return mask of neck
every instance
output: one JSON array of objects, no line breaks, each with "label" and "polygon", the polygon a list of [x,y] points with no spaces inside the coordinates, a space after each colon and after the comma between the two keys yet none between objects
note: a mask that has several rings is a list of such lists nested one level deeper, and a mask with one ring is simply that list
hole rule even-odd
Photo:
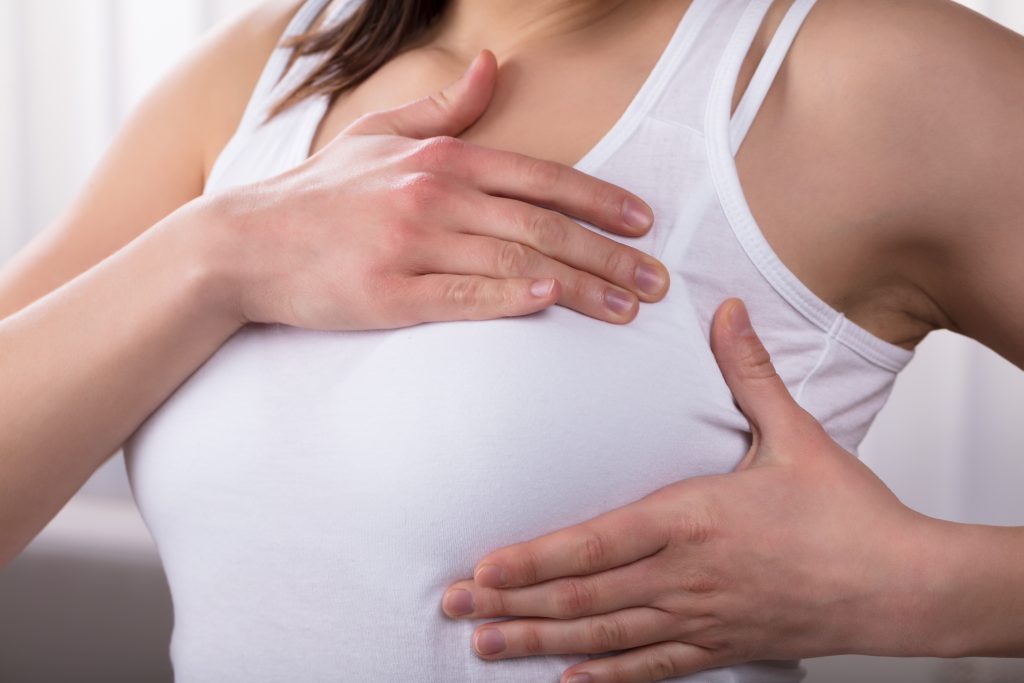
[{"label": "neck", "polygon": [[472,58],[480,49],[488,48],[500,56],[510,54],[538,40],[569,37],[608,22],[629,9],[637,10],[638,0],[451,0],[435,30],[432,42],[464,58]]}]

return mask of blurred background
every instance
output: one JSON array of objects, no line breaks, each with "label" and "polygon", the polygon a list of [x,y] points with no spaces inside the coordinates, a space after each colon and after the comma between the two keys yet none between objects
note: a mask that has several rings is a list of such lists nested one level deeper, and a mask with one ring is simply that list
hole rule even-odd
[{"label": "blurred background", "polygon": [[[0,265],[66,208],[127,112],[163,72],[211,25],[253,4],[253,0],[0,0],[0,119]],[[157,556],[128,489],[120,453],[102,468],[26,551],[0,575],[0,681],[160,681],[172,679],[167,652],[171,623],[170,600]],[[982,346],[948,333],[937,333],[922,344],[862,446],[860,454],[909,506],[935,517],[975,523],[1024,524],[1024,373]],[[971,658],[954,661],[857,657],[838,657],[807,661],[810,681],[993,682],[1024,681],[1024,661]],[[1024,0],[966,0],[962,3],[1024,34]]]}]

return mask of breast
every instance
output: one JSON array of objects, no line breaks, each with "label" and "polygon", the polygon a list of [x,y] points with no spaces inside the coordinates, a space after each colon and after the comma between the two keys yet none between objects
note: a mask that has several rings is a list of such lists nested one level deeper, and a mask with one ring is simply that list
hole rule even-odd
[{"label": "breast", "polygon": [[[434,323],[390,331],[319,332],[274,325],[244,327],[202,366],[142,425],[125,447],[134,494],[160,550],[175,601],[176,625],[172,652],[180,680],[202,680],[213,665],[247,672],[250,680],[273,680],[285,664],[292,680],[298,666],[304,680],[482,680],[524,680],[524,673],[556,676],[577,657],[549,657],[497,663],[479,661],[468,648],[474,623],[444,619],[438,606],[445,585],[471,574],[477,559],[490,550],[582,521],[682,478],[730,470],[744,454],[749,436],[700,331],[685,283],[675,282],[665,300],[643,305],[635,322],[618,326],[557,306],[530,316],[494,320]],[[387,657],[368,654],[355,664],[341,656],[354,650],[374,652],[402,637],[402,650]]]}]

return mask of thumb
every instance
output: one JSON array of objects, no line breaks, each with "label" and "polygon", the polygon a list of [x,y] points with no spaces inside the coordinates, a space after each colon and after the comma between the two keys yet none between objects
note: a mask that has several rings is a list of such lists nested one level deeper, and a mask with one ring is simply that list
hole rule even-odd
[{"label": "thumb", "polygon": [[473,61],[462,77],[442,90],[397,108],[367,114],[354,122],[343,132],[358,135],[388,134],[421,139],[438,136],[457,136],[476,121],[488,107],[492,98],[497,71],[497,63],[494,54],[488,50],[483,50]]},{"label": "thumb", "polygon": [[751,424],[755,439],[750,451],[737,469],[742,469],[750,465],[765,442],[785,434],[791,434],[794,428],[803,424],[808,415],[794,400],[772,364],[770,355],[753,329],[743,301],[733,298],[723,303],[715,314],[711,331],[711,347],[726,382],[739,406]]}]

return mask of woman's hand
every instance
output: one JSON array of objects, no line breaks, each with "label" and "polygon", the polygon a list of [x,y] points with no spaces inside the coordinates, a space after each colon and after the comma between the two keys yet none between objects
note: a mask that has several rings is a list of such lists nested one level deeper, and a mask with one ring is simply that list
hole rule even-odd
[{"label": "woman's hand", "polygon": [[446,593],[441,604],[449,617],[535,617],[482,624],[475,632],[472,645],[486,660],[539,654],[624,652],[576,664],[561,679],[572,683],[647,682],[752,660],[810,657],[843,652],[902,655],[943,652],[935,607],[948,601],[940,556],[946,552],[944,523],[912,512],[860,461],[837,445],[811,415],[792,400],[738,300],[730,300],[716,313],[711,340],[720,368],[752,427],[753,443],[735,473],[684,480],[577,526],[492,552],[478,563],[474,580],[457,581]]},{"label": "woman's hand", "polygon": [[668,270],[654,258],[583,227],[566,216],[573,215],[621,235],[643,235],[654,221],[650,208],[633,194],[563,165],[465,143],[454,138],[481,116],[491,100],[497,67],[493,54],[483,51],[461,79],[441,93],[400,108],[363,116],[300,167],[274,178],[226,194],[219,200],[230,225],[237,225],[222,260],[233,263],[231,277],[235,312],[246,322],[283,323],[307,328],[345,330],[398,328],[428,321],[495,318],[533,313],[557,302],[595,318],[623,324],[636,316],[639,298],[650,303],[663,297],[668,287]]}]

